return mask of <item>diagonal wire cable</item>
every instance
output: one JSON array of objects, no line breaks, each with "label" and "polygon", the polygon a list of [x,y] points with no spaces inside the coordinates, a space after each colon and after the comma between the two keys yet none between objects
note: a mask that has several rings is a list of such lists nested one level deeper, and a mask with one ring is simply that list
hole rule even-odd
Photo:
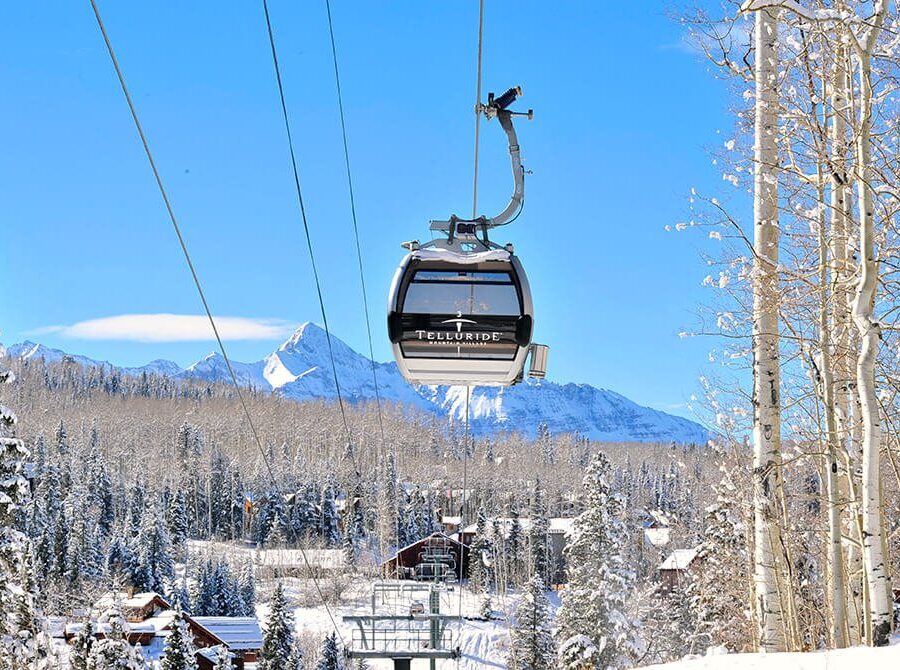
[{"label": "diagonal wire cable", "polygon": [[368,344],[381,439],[384,445],[385,437],[380,392],[377,378],[368,302],[356,209],[344,111],[336,45],[330,4],[330,0],[325,0],[332,53],[342,138],[351,213],[362,293]]},{"label": "diagonal wire cable", "polygon": [[[251,432],[277,494],[281,496],[277,481],[262,444],[243,392],[233,368],[195,268],[175,214],[140,121],[134,104],[95,0],[89,0],[92,8],[134,123],[155,179],[159,191],[179,242],[182,251],[226,366]],[[325,608],[334,629],[344,645],[344,639],[308,559],[305,549],[298,543],[305,564],[313,579],[314,586]],[[292,532],[294,527],[288,525]]]},{"label": "diagonal wire cable", "polygon": [[267,30],[271,51],[290,156],[296,193],[319,304],[326,337],[331,368],[341,415],[345,431],[347,443],[357,477],[361,476],[356,460],[345,406],[338,377],[331,337],[320,280],[317,268],[300,180],[298,163],[295,152],[281,74],[267,0],[262,0]]}]

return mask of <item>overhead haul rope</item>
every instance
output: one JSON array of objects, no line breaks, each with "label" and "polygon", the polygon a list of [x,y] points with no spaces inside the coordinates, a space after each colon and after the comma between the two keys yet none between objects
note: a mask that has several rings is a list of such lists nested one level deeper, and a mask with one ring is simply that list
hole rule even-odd
[{"label": "overhead haul rope", "polygon": [[[219,348],[227,367],[229,374],[256,445],[262,458],[277,495],[281,498],[281,492],[243,394],[206,297],[186,244],[166,190],[138,116],[98,7],[95,0],[89,0],[92,8],[121,88],[168,214]],[[334,629],[342,644],[345,645],[342,633],[324,596],[323,592],[302,545],[296,542],[296,535],[292,526],[287,524],[300,551],[308,572],[312,577],[315,588],[323,604]]]},{"label": "overhead haul rope", "polygon": [[385,440],[380,393],[377,378],[366,286],[361,250],[349,153],[341,86],[339,73],[338,60],[330,4],[330,0],[325,0],[333,60],[335,80],[342,136],[350,205],[363,301],[367,335],[373,381],[378,413],[379,426],[382,444]]},{"label": "overhead haul rope", "polygon": [[352,437],[337,373],[336,365],[320,279],[318,273],[300,181],[299,170],[293,140],[273,31],[268,8],[267,0],[262,0],[267,30],[287,139],[296,193],[310,262],[316,288],[319,305],[327,342],[333,380],[335,387],[349,452],[357,478],[361,476],[352,442]]},{"label": "overhead haul rope", "polygon": [[[479,17],[476,66],[477,70],[476,83],[476,94],[475,113],[476,117],[474,141],[473,196],[473,219],[477,218],[477,201],[480,129],[482,76],[483,35],[484,19],[484,0],[479,0]],[[467,500],[467,488],[470,426],[469,427],[471,384],[466,386],[464,426],[462,503],[460,511],[459,539],[462,546],[465,523]],[[461,575],[458,596],[458,614],[459,618],[458,643],[461,644],[462,622],[462,577]],[[460,549],[460,564],[462,570],[462,549]],[[457,668],[460,662],[461,653],[457,658]]]},{"label": "overhead haul rope", "polygon": [[[376,408],[382,448],[376,452],[376,464],[381,465],[382,452],[386,444],[382,404],[377,376],[370,317],[356,209],[350,160],[337,52],[330,1],[325,0],[333,62],[334,75],[341,129],[350,207],[356,250],[363,303],[369,354],[376,404]],[[399,501],[398,492],[394,490],[397,543],[399,549],[400,526]],[[399,471],[396,449],[392,448],[395,472]],[[385,549],[382,542],[381,550]]]}]

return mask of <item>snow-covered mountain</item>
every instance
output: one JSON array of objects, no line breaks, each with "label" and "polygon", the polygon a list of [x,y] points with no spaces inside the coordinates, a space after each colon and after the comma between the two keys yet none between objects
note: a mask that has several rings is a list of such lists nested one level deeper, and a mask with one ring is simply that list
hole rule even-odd
[{"label": "snow-covered mountain", "polygon": [[[485,434],[498,431],[517,431],[533,435],[541,422],[556,434],[576,432],[599,441],[615,441],[703,443],[709,437],[706,429],[692,421],[639,405],[617,393],[585,384],[559,384],[545,380],[528,380],[512,388],[474,388],[470,401],[471,423],[474,433]],[[338,395],[330,360],[327,335],[322,328],[307,322],[276,350],[262,360],[252,363],[231,362],[241,383],[268,390],[293,400],[334,399]],[[461,422],[465,409],[465,387],[413,387],[405,382],[394,363],[375,363],[375,372],[382,400],[414,406]],[[331,342],[342,396],[351,401],[362,401],[376,398],[371,361],[332,335]],[[185,369],[170,361],[156,360],[144,366],[119,369],[128,374],[155,373],[175,378],[228,382],[230,378],[225,362],[220,353],[212,353]],[[57,361],[66,358],[82,365],[100,365],[112,368],[110,363],[71,354],[30,342],[9,346],[9,356]]]}]

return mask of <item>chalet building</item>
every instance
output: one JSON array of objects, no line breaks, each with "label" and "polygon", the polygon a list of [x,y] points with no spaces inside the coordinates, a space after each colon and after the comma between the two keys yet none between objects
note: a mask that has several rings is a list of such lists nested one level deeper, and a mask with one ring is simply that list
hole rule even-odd
[{"label": "chalet building", "polygon": [[172,608],[162,596],[154,592],[139,592],[129,596],[124,593],[117,593],[109,592],[100,597],[94,605],[94,609],[99,612],[103,612],[117,605],[126,621],[130,623],[139,623]]},{"label": "chalet building", "polygon": [[643,531],[644,541],[648,546],[658,549],[664,547],[670,542],[671,536],[671,523],[668,517],[664,512],[657,510],[650,510],[644,512],[641,516],[641,527]]},{"label": "chalet building", "polygon": [[[262,632],[255,617],[194,617],[183,615],[197,652],[196,659],[200,670],[212,670],[218,655],[218,649],[223,646],[231,653],[233,669],[244,670],[246,663],[255,663],[262,644]],[[164,652],[167,638],[171,631],[175,613],[163,597],[155,593],[139,593],[129,596],[124,593],[107,593],[95,603],[94,611],[102,612],[116,606],[120,609],[128,625],[126,640],[133,646],[140,644],[142,652],[147,661],[159,660]],[[65,640],[70,643],[83,627],[83,622],[66,623],[62,631]],[[109,631],[109,625],[98,621],[94,626],[96,638],[103,639]]]},{"label": "chalet building", "polygon": [[217,617],[200,616],[192,618],[194,622],[220,639],[228,647],[229,651],[245,663],[256,663],[262,644],[262,637],[258,620],[254,617]]},{"label": "chalet building", "polygon": [[381,564],[382,572],[387,576],[402,579],[461,581],[468,572],[469,546],[441,532],[436,532],[431,535],[398,550],[396,554]]},{"label": "chalet building", "polygon": [[699,547],[675,550],[658,566],[658,575],[660,583],[660,593],[664,595],[674,591],[686,574],[696,567],[699,561]]},{"label": "chalet building", "polygon": [[443,515],[441,518],[441,524],[443,527],[445,534],[452,535],[459,531],[459,527],[462,521],[462,517],[458,515]]}]

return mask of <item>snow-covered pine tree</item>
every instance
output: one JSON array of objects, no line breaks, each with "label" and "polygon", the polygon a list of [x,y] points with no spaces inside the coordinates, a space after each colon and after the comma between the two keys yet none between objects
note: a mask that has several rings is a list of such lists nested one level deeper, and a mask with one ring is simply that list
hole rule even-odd
[{"label": "snow-covered pine tree", "polygon": [[174,554],[178,557],[184,556],[186,548],[186,542],[188,534],[188,521],[184,493],[180,488],[176,488],[173,494],[170,496],[166,511],[166,521]]},{"label": "snow-covered pine tree", "polygon": [[112,528],[114,517],[112,486],[106,466],[106,461],[100,445],[100,434],[95,422],[91,429],[89,447],[85,463],[85,480],[87,484],[88,501],[92,515],[97,520],[97,529],[101,537],[107,538]]},{"label": "snow-covered pine tree", "polygon": [[252,616],[255,614],[256,594],[254,568],[252,561],[247,558],[242,567],[239,579],[239,589],[242,607],[240,614],[243,616]]},{"label": "snow-covered pine tree", "polygon": [[137,561],[139,568],[140,588],[145,591],[165,592],[167,582],[174,576],[174,561],[169,533],[163,516],[158,505],[153,502],[148,502],[141,519],[140,532],[138,539]]},{"label": "snow-covered pine tree", "polygon": [[722,481],[716,486],[717,501],[707,509],[703,537],[697,559],[704,566],[693,575],[696,587],[693,604],[698,622],[697,632],[699,652],[711,646],[724,646],[733,652],[746,651],[753,638],[752,623],[747,611],[750,600],[749,584],[746,575],[748,561],[747,532],[738,507],[739,501],[735,500],[738,490],[729,471],[722,467]]},{"label": "snow-covered pine tree", "polygon": [[[15,437],[16,414],[0,403],[0,670],[29,669],[47,667],[50,643],[43,629],[43,620],[37,609],[35,594],[36,588],[33,571],[33,549],[30,539],[20,530],[24,511],[29,504],[30,488],[24,476],[24,464],[29,455],[21,440]],[[14,381],[14,373],[0,370],[0,385]],[[0,356],[5,355],[5,350],[0,346]]]},{"label": "snow-covered pine tree", "polygon": [[183,578],[170,581],[166,595],[170,603],[174,604],[178,603],[184,613],[189,615],[191,612],[191,601],[186,581],[186,579]]},{"label": "snow-covered pine tree", "polygon": [[539,479],[535,484],[531,502],[530,511],[531,525],[529,531],[529,539],[531,563],[531,574],[541,577],[545,584],[550,584],[550,566],[549,522],[541,483]]},{"label": "snow-covered pine tree", "polygon": [[147,666],[141,653],[129,644],[126,638],[128,626],[118,606],[115,605],[98,617],[98,626],[104,626],[104,637],[96,641],[92,646],[87,665],[87,670],[146,670]]},{"label": "snow-covered pine tree", "polygon": [[[398,481],[395,452],[392,450],[387,453],[382,469],[382,473],[379,490],[379,534],[383,543],[388,546],[397,546]],[[381,551],[386,551],[387,547],[383,547]]]},{"label": "snow-covered pine tree", "polygon": [[323,539],[328,547],[336,547],[340,545],[341,541],[341,535],[338,515],[335,499],[335,485],[330,481],[326,486],[323,493],[322,504],[322,527]]},{"label": "snow-covered pine tree", "polygon": [[69,529],[67,539],[65,580],[69,589],[77,590],[83,586],[84,580],[91,580],[100,577],[99,570],[102,564],[102,555],[100,545],[101,540],[96,533],[97,527],[95,510],[91,506],[87,491],[83,485],[78,484],[73,487],[65,505],[65,515],[68,520]]},{"label": "snow-covered pine tree", "polygon": [[540,446],[543,461],[545,465],[553,465],[556,461],[556,454],[555,445],[551,433],[547,424],[542,422],[537,426],[537,440]]},{"label": "snow-covered pine tree", "polygon": [[294,623],[293,614],[289,609],[286,602],[282,585],[278,583],[273,593],[269,606],[269,611],[266,621],[263,643],[260,653],[257,666],[258,670],[282,670],[290,667],[289,663],[292,657],[294,644]]},{"label": "snow-covered pine tree", "polygon": [[478,508],[475,537],[470,545],[469,562],[469,585],[474,593],[486,593],[490,584],[490,542],[487,537],[488,531],[488,523],[485,508],[482,506]]},{"label": "snow-covered pine tree", "polygon": [[69,655],[69,662],[71,670],[87,670],[90,656],[93,645],[96,640],[94,625],[88,616],[78,631],[73,640],[71,649]]},{"label": "snow-covered pine tree", "polygon": [[558,653],[558,667],[567,670],[593,670],[606,667],[601,664],[600,656],[603,646],[598,647],[592,639],[585,635],[579,634],[568,638],[561,642]]},{"label": "snow-covered pine tree", "polygon": [[353,530],[352,525],[348,525],[345,530],[342,545],[342,551],[345,569],[349,572],[354,571],[357,561],[358,553],[358,549],[356,541],[353,535]]},{"label": "snow-covered pine tree", "polygon": [[516,609],[516,619],[512,634],[510,657],[507,663],[508,670],[551,670],[556,667],[556,645],[551,631],[552,619],[549,601],[545,593],[545,586],[539,576],[535,576],[530,581]]},{"label": "snow-covered pine tree", "polygon": [[224,645],[219,645],[216,650],[216,661],[213,670],[232,670],[233,668],[231,657],[233,656],[228,650],[228,648]]},{"label": "snow-covered pine tree", "polygon": [[344,670],[343,656],[341,654],[337,641],[336,634],[333,632],[324,639],[319,660],[316,666],[316,670]]},{"label": "snow-covered pine tree", "polygon": [[306,665],[305,660],[305,654],[302,646],[299,640],[295,639],[291,649],[291,655],[288,663],[287,670],[305,670]]},{"label": "snow-covered pine tree", "polygon": [[170,625],[169,634],[166,639],[166,643],[161,662],[161,670],[197,670],[198,666],[192,637],[180,605],[176,602],[174,612],[174,617]]},{"label": "snow-covered pine tree", "polygon": [[[562,606],[558,616],[561,647],[571,652],[570,637],[585,636],[598,651],[593,663],[598,667],[613,670],[630,666],[629,657],[634,651],[633,630],[626,613],[626,600],[632,587],[633,577],[628,568],[622,550],[627,535],[622,516],[621,500],[611,493],[608,481],[610,464],[606,455],[599,451],[593,457],[583,481],[582,500],[584,510],[574,521],[571,535],[565,553],[569,581],[562,597]],[[563,665],[567,669],[584,667],[579,665]]]},{"label": "snow-covered pine tree", "polygon": [[215,599],[214,616],[236,616],[242,608],[241,598],[236,580],[232,578],[231,571],[227,561],[220,558],[214,569],[212,577]]},{"label": "snow-covered pine tree", "polygon": [[214,590],[214,569],[211,559],[207,559],[198,563],[196,570],[194,593],[192,610],[196,616],[214,616],[217,602],[217,595]]},{"label": "snow-covered pine tree", "polygon": [[138,580],[136,558],[128,544],[119,537],[113,537],[108,547],[105,561],[106,575],[113,583],[128,586],[136,586]]}]

